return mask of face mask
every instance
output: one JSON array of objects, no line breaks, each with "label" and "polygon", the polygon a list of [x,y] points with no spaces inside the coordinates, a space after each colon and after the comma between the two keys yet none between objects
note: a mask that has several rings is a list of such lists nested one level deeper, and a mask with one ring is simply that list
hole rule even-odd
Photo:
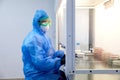
[{"label": "face mask", "polygon": [[44,31],[42,32],[47,32],[49,28],[49,25],[45,26],[41,26],[41,29]]}]

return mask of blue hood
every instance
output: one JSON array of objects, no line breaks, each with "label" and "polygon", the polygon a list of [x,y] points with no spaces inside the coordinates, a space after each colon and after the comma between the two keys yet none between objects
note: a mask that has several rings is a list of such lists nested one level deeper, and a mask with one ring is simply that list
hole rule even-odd
[{"label": "blue hood", "polygon": [[39,33],[46,33],[41,30],[43,29],[41,29],[39,24],[38,21],[44,18],[48,18],[49,17],[47,13],[43,10],[37,10],[34,16],[33,21],[33,29],[37,30]]}]

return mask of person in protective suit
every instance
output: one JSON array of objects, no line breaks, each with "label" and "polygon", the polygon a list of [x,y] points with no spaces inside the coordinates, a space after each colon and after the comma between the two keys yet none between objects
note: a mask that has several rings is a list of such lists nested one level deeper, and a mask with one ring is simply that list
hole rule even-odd
[{"label": "person in protective suit", "polygon": [[22,51],[23,69],[25,77],[25,80],[66,80],[66,78],[64,72],[60,71],[59,69],[62,64],[66,64],[65,63],[63,60],[64,56],[65,56],[63,51],[60,50],[56,51],[54,49],[49,38],[46,36],[46,32],[49,28],[50,22],[49,16],[47,14],[44,10],[37,10],[34,16],[33,21],[33,28],[32,30],[27,36],[24,40],[22,46]]}]

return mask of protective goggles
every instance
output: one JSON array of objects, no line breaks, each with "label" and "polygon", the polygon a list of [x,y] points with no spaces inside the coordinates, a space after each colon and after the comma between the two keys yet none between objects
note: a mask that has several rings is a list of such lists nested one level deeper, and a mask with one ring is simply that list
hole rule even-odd
[{"label": "protective goggles", "polygon": [[51,24],[51,22],[49,18],[44,18],[40,20],[39,23],[40,26],[44,26],[45,27]]}]

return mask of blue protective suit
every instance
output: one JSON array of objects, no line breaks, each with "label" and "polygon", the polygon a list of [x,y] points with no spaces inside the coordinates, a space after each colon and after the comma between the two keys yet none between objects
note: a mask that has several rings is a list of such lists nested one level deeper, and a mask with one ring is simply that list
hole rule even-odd
[{"label": "blue protective suit", "polygon": [[37,10],[33,19],[33,29],[27,36],[24,40],[22,46],[22,51],[23,55],[22,58],[24,67],[23,65],[23,67],[25,78],[25,80],[58,80],[59,76],[60,78],[59,71],[59,67],[61,66],[60,62],[62,57],[63,57],[64,53],[63,51],[58,51],[54,52],[56,51],[54,50],[49,38],[47,37],[45,33],[47,33],[41,30],[43,29],[41,29],[39,24],[38,21],[43,18],[48,17],[47,13],[45,11],[41,10]]}]

